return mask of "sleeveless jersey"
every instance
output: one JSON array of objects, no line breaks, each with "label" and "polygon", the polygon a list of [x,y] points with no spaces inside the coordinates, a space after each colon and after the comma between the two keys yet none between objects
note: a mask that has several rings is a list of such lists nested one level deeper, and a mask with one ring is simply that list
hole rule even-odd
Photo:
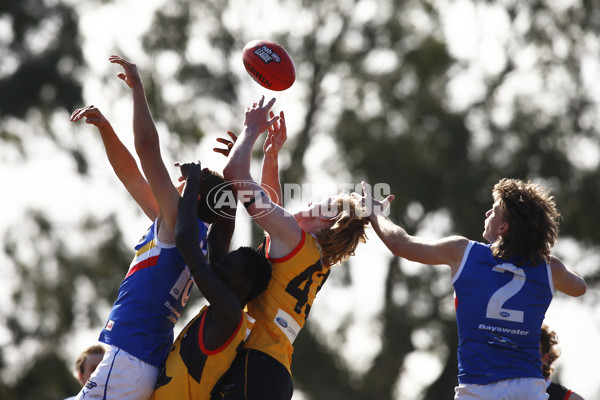
[{"label": "sleeveless jersey", "polygon": [[546,391],[549,396],[548,400],[567,400],[570,398],[572,391],[559,384],[552,382],[548,382],[547,390]]},{"label": "sleeveless jersey", "polygon": [[[193,282],[190,272],[174,243],[168,244],[159,241],[157,237],[157,222],[155,221],[136,246],[136,252],[127,274],[119,288],[118,297],[112,308],[99,340],[109,345],[115,345],[141,360],[161,369],[173,341],[173,330],[188,299]],[[200,246],[206,251],[206,240],[207,228],[204,222],[198,220],[200,230],[199,237]]]},{"label": "sleeveless jersey", "polygon": [[320,260],[320,254],[315,239],[310,235],[303,231],[301,241],[291,253],[282,258],[273,258],[268,256],[269,240],[268,236],[265,247],[267,258],[272,262],[272,278],[266,290],[255,299],[248,304],[248,313],[257,321],[244,347],[261,351],[269,355],[284,365],[291,374],[290,368],[293,349],[293,343],[300,330],[304,325],[316,295],[326,280],[330,272],[330,267],[322,267]]},{"label": "sleeveless jersey", "polygon": [[252,328],[253,320],[242,311],[239,324],[231,336],[220,348],[213,350],[206,350],[203,340],[204,328],[204,323],[208,306],[205,306],[180,333],[172,347],[165,365],[160,373],[152,400],[208,400],[214,387],[223,375],[229,368],[242,344]]},{"label": "sleeveless jersey", "polygon": [[459,337],[458,356],[458,382],[469,384],[485,384],[504,379],[526,377],[543,379],[539,343],[542,323],[547,309],[552,299],[554,290],[550,266],[545,263],[534,265],[526,263],[518,267],[509,261],[504,261],[493,256],[489,245],[470,241],[465,252],[461,265],[453,278],[456,299],[456,316]]}]

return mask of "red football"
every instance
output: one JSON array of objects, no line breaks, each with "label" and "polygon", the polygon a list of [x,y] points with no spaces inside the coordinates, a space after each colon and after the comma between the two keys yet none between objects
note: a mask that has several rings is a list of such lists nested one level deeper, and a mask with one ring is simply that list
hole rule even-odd
[{"label": "red football", "polygon": [[274,42],[265,40],[254,40],[247,43],[244,48],[242,57],[245,68],[249,75],[260,85],[270,90],[279,91],[285,90],[292,86],[295,80],[295,68],[292,59],[284,48],[280,45]]}]

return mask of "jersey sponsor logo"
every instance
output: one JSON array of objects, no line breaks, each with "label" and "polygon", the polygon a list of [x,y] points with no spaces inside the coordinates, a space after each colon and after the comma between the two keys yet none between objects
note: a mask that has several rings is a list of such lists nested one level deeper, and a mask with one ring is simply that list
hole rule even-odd
[{"label": "jersey sponsor logo", "polygon": [[529,334],[529,331],[523,331],[525,330],[507,328],[495,326],[491,326],[483,324],[479,324],[478,329],[492,331],[490,332],[495,332],[511,334],[516,335],[525,336]]},{"label": "jersey sponsor logo", "polygon": [[183,293],[182,301],[182,306],[185,306],[189,297],[189,294],[191,290],[192,282],[189,270],[187,266],[181,273],[177,280],[172,287],[169,293],[174,298],[179,300]]},{"label": "jersey sponsor logo", "polygon": [[96,383],[90,379],[88,379],[85,385],[85,388],[90,389],[90,390],[94,388],[95,387],[97,387],[97,383]]},{"label": "jersey sponsor logo", "polygon": [[301,328],[300,326],[291,315],[280,309],[279,309],[274,321],[276,325],[285,335],[292,344],[296,338]]},{"label": "jersey sponsor logo", "polygon": [[176,324],[177,323],[179,319],[181,314],[180,313],[169,301],[167,301],[163,304],[169,309],[170,313],[170,315],[166,318],[174,324]]},{"label": "jersey sponsor logo", "polygon": [[115,323],[113,320],[108,320],[105,325],[103,330],[112,331],[113,328]]}]

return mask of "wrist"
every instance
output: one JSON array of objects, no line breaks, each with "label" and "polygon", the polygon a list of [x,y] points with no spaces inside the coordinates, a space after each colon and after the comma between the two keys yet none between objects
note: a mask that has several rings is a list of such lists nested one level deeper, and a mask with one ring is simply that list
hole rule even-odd
[{"label": "wrist", "polygon": [[265,153],[264,156],[264,160],[274,163],[278,162],[278,154],[276,153]]},{"label": "wrist", "polygon": [[256,139],[259,135],[260,137],[261,131],[256,127],[246,125],[242,133],[243,135],[244,133],[248,136],[254,139]]}]

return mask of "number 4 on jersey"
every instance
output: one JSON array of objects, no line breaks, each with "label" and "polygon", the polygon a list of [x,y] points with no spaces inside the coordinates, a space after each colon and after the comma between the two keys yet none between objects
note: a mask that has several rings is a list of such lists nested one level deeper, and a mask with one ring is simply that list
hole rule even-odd
[{"label": "number 4 on jersey", "polygon": [[305,307],[305,319],[307,318],[311,308],[310,304],[307,304],[311,286],[313,284],[315,275],[316,274],[316,278],[323,277],[320,284],[315,291],[318,293],[330,273],[329,269],[325,274],[321,273],[323,268],[319,260],[318,262],[310,266],[289,282],[286,288],[286,292],[293,296],[297,301],[294,310],[297,314],[301,314],[304,307]]}]

